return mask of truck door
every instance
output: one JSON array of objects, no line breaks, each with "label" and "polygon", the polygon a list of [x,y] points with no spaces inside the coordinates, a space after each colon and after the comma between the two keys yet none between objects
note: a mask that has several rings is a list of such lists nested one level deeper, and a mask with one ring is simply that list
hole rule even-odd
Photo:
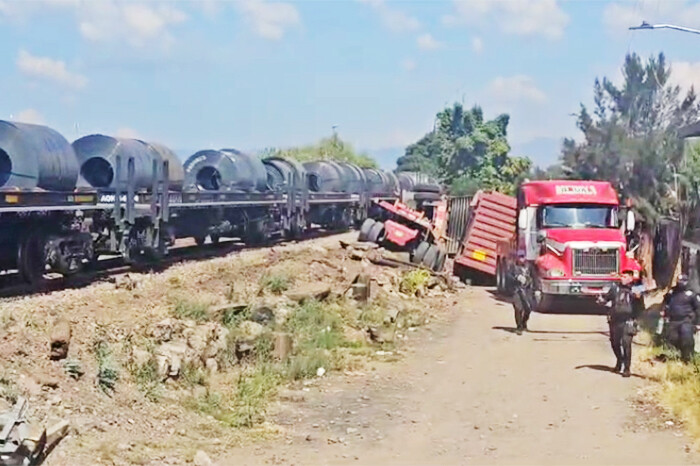
[{"label": "truck door", "polygon": [[537,242],[537,233],[536,216],[537,208],[533,206],[527,206],[524,202],[523,190],[519,190],[517,198],[518,204],[517,239],[517,250],[525,252],[526,261],[534,261],[537,257],[539,253],[539,245]]},{"label": "truck door", "polygon": [[528,261],[533,261],[538,257],[540,246],[537,242],[536,209],[536,207],[523,207],[519,209],[518,218],[518,251],[525,251],[525,256]]}]

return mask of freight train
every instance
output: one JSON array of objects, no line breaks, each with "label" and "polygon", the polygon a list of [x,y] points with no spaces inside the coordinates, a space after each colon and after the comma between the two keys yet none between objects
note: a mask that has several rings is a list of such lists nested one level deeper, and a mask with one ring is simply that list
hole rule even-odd
[{"label": "freight train", "polygon": [[262,158],[233,149],[201,150],[182,163],[168,147],[139,140],[91,134],[70,143],[59,133],[45,126],[5,121],[0,121],[0,271],[17,270],[23,280],[35,285],[40,284],[51,274],[70,275],[94,266],[100,255],[121,255],[128,263],[159,260],[178,238],[192,238],[201,246],[207,239],[214,244],[222,238],[239,238],[247,244],[262,244],[276,237],[297,238],[314,224],[326,229],[342,231],[361,224],[381,200],[394,201],[417,183],[410,174],[397,175],[377,169],[361,168],[349,163],[322,160],[303,163],[277,157]]}]

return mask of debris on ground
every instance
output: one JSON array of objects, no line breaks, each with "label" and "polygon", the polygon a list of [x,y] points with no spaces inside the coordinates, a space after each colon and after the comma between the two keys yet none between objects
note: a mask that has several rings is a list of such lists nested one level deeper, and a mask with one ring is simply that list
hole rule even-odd
[{"label": "debris on ground", "polygon": [[[179,263],[160,273],[129,273],[86,287],[3,301],[0,319],[4,335],[0,342],[0,401],[25,397],[32,405],[32,416],[42,420],[71,418],[71,435],[59,445],[51,464],[178,464],[194,461],[195,451],[202,465],[223,454],[230,448],[262,433],[274,435],[274,400],[304,400],[300,392],[332,375],[361,369],[365,364],[396,357],[408,334],[426,323],[429,316],[453,305],[443,279],[433,273],[419,299],[399,290],[403,275],[417,268],[398,256],[393,259],[401,265],[388,267],[365,258],[369,254],[389,255],[374,245],[339,244],[337,237],[306,243],[289,244],[261,250],[250,250],[204,261]],[[363,260],[353,261],[353,254],[362,254]]]},{"label": "debris on ground", "polygon": [[26,415],[29,408],[28,401],[20,396],[12,408],[0,414],[0,464],[5,466],[24,465],[36,465],[44,461],[48,455],[67,434],[69,427],[68,421],[64,420],[57,422],[47,429],[28,422]]}]

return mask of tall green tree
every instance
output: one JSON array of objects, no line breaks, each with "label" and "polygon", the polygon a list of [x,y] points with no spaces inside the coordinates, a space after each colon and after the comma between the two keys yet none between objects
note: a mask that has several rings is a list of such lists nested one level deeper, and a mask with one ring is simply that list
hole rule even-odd
[{"label": "tall green tree", "polygon": [[318,143],[305,146],[282,149],[268,149],[264,151],[264,155],[269,156],[278,156],[293,159],[302,162],[321,160],[329,160],[347,162],[353,163],[363,168],[377,168],[378,164],[373,158],[364,153],[358,153],[350,143],[344,141],[335,134],[330,137],[322,139]]},{"label": "tall green tree", "polygon": [[694,88],[683,94],[678,86],[671,84],[670,78],[672,70],[662,53],[645,61],[635,54],[627,54],[622,68],[624,81],[619,88],[607,78],[595,79],[593,114],[582,104],[577,117],[577,125],[585,139],[580,144],[570,139],[564,141],[561,159],[562,165],[569,170],[568,177],[578,179],[599,179],[612,181],[623,197],[635,198],[651,219],[677,209],[678,205],[675,189],[683,164],[683,145],[677,134],[677,129],[697,120],[700,113],[700,108]]},{"label": "tall green tree", "polygon": [[405,154],[397,160],[398,171],[415,171],[429,174],[449,186],[452,194],[472,194],[479,189],[495,189],[509,193],[513,192],[518,181],[530,170],[532,163],[528,158],[509,156],[510,147],[507,141],[507,128],[510,116],[503,114],[492,120],[485,120],[482,109],[478,105],[466,111],[461,104],[455,104],[437,113],[435,128],[415,143],[407,147]]}]

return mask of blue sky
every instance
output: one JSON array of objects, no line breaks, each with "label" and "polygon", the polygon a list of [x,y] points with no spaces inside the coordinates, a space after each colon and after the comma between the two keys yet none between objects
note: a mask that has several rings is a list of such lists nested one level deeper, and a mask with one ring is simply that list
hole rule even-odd
[{"label": "blue sky", "polygon": [[605,75],[619,80],[619,66],[628,50],[647,56],[664,50],[674,67],[675,80],[685,88],[700,80],[700,36],[666,31],[627,31],[628,26],[642,22],[673,22],[700,28],[700,2],[663,0],[628,1],[484,0],[463,1],[319,0],[295,1],[240,0],[140,1],[96,0],[0,0],[0,89],[0,117],[49,124],[71,140],[94,131],[160,141],[178,150],[232,146],[247,150],[309,143],[331,133],[331,125],[338,125],[339,134],[360,148],[392,159],[399,149],[429,131],[436,111],[454,101],[481,105],[488,117],[503,112],[511,113],[510,140],[515,152],[545,164],[552,160],[560,139],[577,135],[573,116],[580,102],[590,102],[594,77]]}]

